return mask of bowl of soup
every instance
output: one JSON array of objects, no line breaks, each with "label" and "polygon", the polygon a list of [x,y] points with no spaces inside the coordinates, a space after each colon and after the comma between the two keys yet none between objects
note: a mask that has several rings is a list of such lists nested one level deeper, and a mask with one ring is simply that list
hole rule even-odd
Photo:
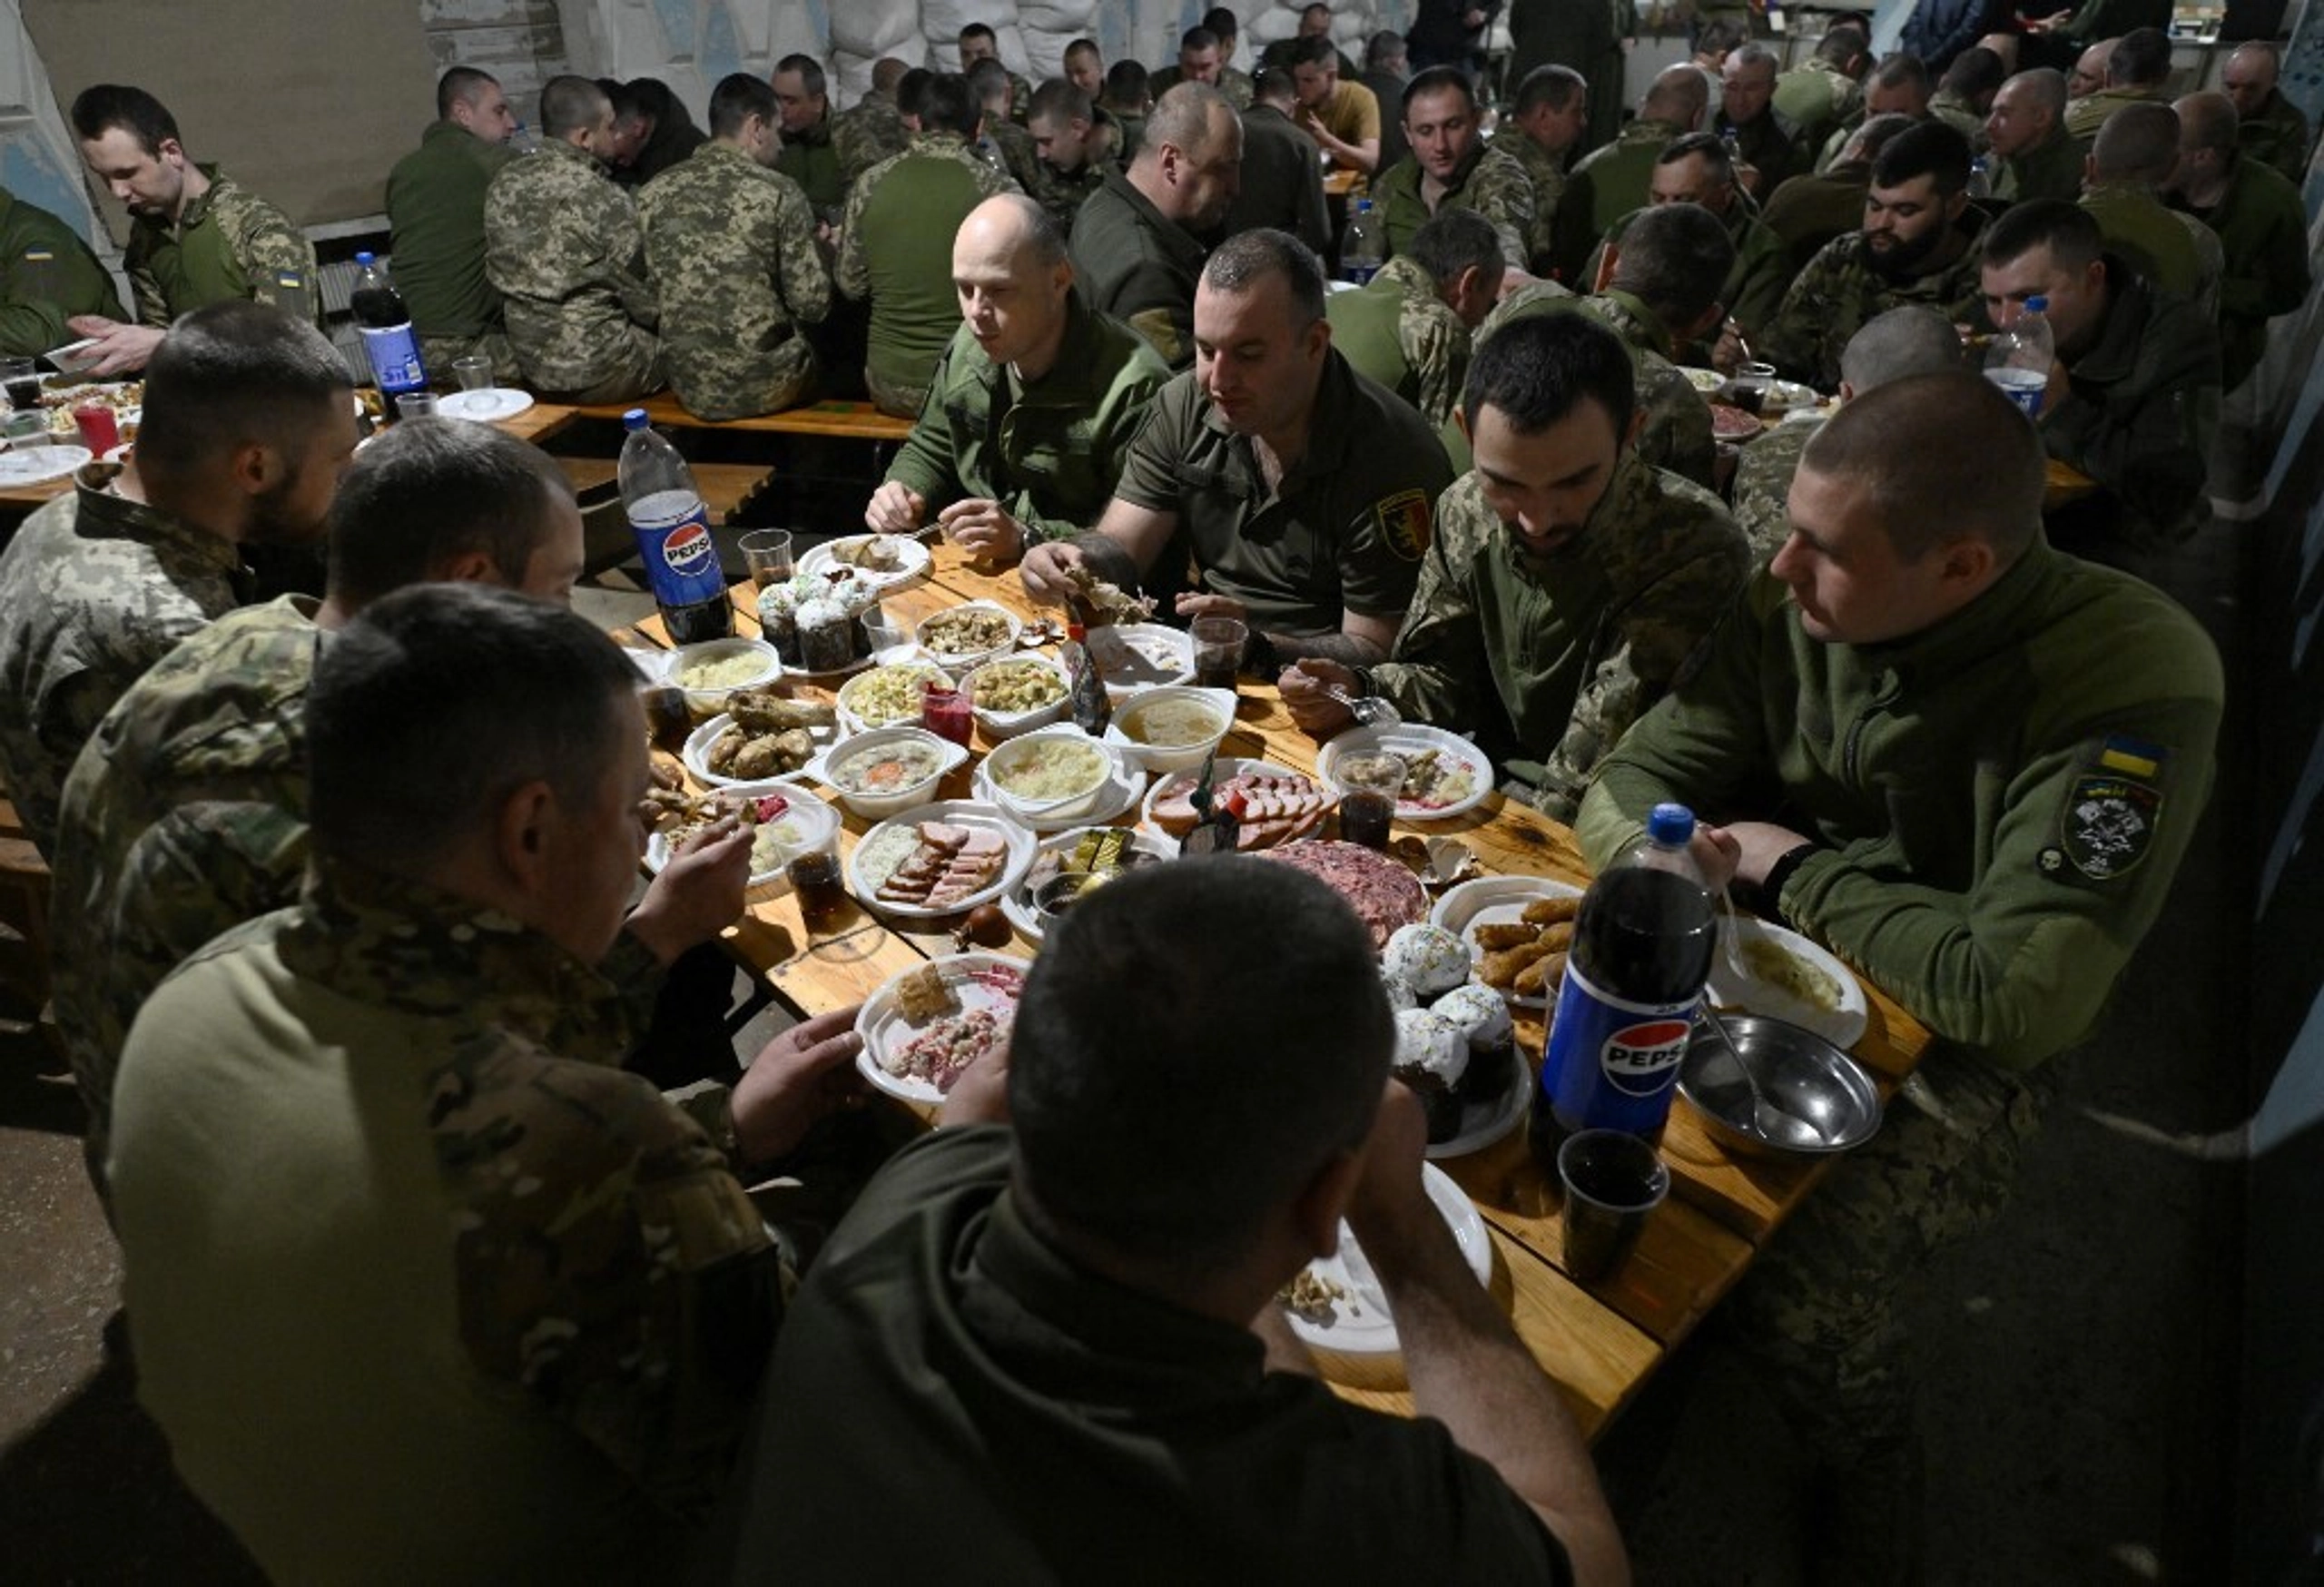
[{"label": "bowl of soup", "polygon": [[916,726],[901,725],[869,731],[842,741],[823,754],[814,774],[832,788],[851,811],[868,817],[885,818],[931,801],[940,780],[967,757],[963,747]]},{"label": "bowl of soup", "polygon": [[1236,696],[1232,691],[1172,685],[1138,691],[1116,705],[1106,738],[1127,758],[1151,773],[1163,774],[1196,769],[1222,741],[1234,724]]}]

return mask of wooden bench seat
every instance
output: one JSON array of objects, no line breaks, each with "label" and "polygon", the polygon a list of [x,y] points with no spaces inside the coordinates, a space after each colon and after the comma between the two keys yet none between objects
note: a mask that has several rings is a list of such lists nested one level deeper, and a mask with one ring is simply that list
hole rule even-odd
[{"label": "wooden bench seat", "polygon": [[836,437],[878,442],[900,442],[910,435],[912,422],[881,413],[869,403],[841,401],[816,402],[770,414],[724,421],[705,421],[688,412],[666,389],[639,403],[596,405],[573,409],[578,416],[618,421],[630,407],[643,406],[655,428],[728,430]]}]

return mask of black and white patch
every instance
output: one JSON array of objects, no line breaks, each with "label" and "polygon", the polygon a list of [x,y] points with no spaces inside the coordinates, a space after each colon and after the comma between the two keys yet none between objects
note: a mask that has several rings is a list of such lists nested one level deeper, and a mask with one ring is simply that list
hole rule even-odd
[{"label": "black and white patch", "polygon": [[2158,827],[2163,799],[2161,792],[2146,783],[2118,775],[2093,774],[2077,778],[2069,794],[2061,822],[2062,847],[2076,871],[2094,881],[2112,881],[2133,871],[2148,853]]}]

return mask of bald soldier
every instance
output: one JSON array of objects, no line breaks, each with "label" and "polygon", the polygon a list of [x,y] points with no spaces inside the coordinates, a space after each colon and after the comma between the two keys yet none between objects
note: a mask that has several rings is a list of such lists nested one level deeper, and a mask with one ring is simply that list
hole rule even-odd
[{"label": "bald soldier", "polygon": [[2161,198],[2179,163],[2180,125],[2175,113],[2162,105],[2137,104],[2123,107],[2107,121],[2093,143],[2081,206],[2097,220],[2108,248],[2121,254],[2150,283],[2198,302],[2206,315],[2214,315],[2224,267],[2224,253],[2215,232],[2191,215],[2167,208]]},{"label": "bald soldier", "polygon": [[1638,116],[1611,142],[1597,148],[1574,167],[1557,211],[1552,251],[1560,277],[1569,284],[1580,284],[1587,255],[1619,218],[1648,204],[1652,170],[1663,148],[1673,139],[1699,129],[1709,104],[1709,90],[1703,73],[1683,63],[1659,72],[1644,98]]},{"label": "bald soldier", "polygon": [[2008,77],[1998,91],[1984,124],[1990,153],[2002,163],[1994,181],[1994,196],[2007,202],[2045,198],[2073,200],[2081,190],[2083,150],[2065,130],[2066,91],[2063,78],[2053,69],[2038,68]]},{"label": "bald soldier", "polygon": [[2222,93],[2202,93],[2181,98],[2174,106],[2181,126],[2180,163],[2171,181],[2174,204],[2209,225],[2221,241],[2225,267],[2218,303],[2223,390],[2233,391],[2260,360],[2270,319],[2294,310],[2306,300],[2310,282],[2304,207],[2299,192],[2275,170],[2240,153],[2234,106]]},{"label": "bald soldier", "polygon": [[671,385],[689,412],[712,422],[754,416],[796,405],[809,394],[817,378],[816,360],[802,329],[823,321],[832,304],[831,284],[815,242],[816,220],[810,199],[799,183],[774,168],[781,111],[776,90],[753,74],[736,73],[719,82],[710,103],[711,136],[687,158],[651,179],[639,194],[647,262],[663,289],[662,341]]},{"label": "bald soldier", "polygon": [[2310,127],[2303,113],[2284,97],[2279,87],[2280,54],[2273,42],[2251,41],[2236,46],[2222,70],[2221,85],[2237,111],[2239,143],[2245,155],[2274,169],[2298,185],[2304,182],[2312,139]]},{"label": "bald soldier", "polygon": [[1189,82],[1172,88],[1154,108],[1127,172],[1106,172],[1102,185],[1084,201],[1073,224],[1070,247],[1076,269],[1092,307],[1130,323],[1174,370],[1186,369],[1194,360],[1192,309],[1206,251],[1204,237],[1224,221],[1239,190],[1242,125],[1231,104],[1215,88]]},{"label": "bald soldier", "polygon": [[934,518],[950,539],[980,559],[1012,563],[1027,547],[1095,527],[1107,506],[1149,403],[1170,375],[1165,364],[1130,327],[1089,309],[1074,288],[1074,270],[1055,219],[1027,197],[1006,195],[985,201],[961,224],[952,248],[952,277],[963,322],[937,370],[931,399],[866,509],[865,524],[876,532],[910,533]]},{"label": "bald soldier", "polygon": [[1910,1582],[1922,1529],[1913,1365],[1898,1289],[1938,1251],[1981,1229],[2006,1202],[2017,1159],[2058,1085],[2053,1058],[2084,1037],[2163,902],[2210,792],[2223,686],[2219,657],[2200,625],[2149,584],[2052,550],[2042,534],[2044,459],[2034,425],[1990,383],[1966,371],[1897,380],[1843,405],[1808,446],[1788,500],[1793,533],[1720,625],[1700,668],[1640,719],[1600,768],[1576,824],[1586,855],[1601,867],[1629,849],[1655,802],[1682,800],[1706,819],[1696,843],[1715,885],[1732,880],[1761,911],[1834,950],[1938,1037],[1875,1140],[1845,1158],[1729,1298],[1733,1337],[1815,1458],[1822,1580]]}]

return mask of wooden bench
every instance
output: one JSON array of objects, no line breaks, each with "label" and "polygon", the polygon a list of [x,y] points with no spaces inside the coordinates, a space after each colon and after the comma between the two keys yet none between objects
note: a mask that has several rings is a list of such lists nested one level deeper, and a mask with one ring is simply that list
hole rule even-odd
[{"label": "wooden bench", "polygon": [[910,436],[912,421],[886,415],[866,402],[822,401],[764,415],[719,421],[703,420],[686,410],[673,394],[664,390],[640,403],[595,405],[572,409],[577,417],[619,421],[630,408],[642,406],[656,429],[708,429],[832,437],[881,443],[899,443]]}]

